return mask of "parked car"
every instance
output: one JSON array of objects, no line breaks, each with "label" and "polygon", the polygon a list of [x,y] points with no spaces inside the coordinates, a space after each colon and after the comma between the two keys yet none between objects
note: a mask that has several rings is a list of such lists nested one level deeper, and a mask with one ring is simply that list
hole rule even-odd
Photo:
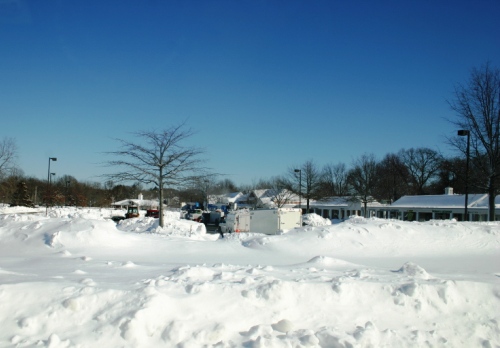
[{"label": "parked car", "polygon": [[145,216],[148,217],[159,218],[159,210],[155,209],[149,209],[148,211],[147,209]]},{"label": "parked car", "polygon": [[199,222],[203,222],[203,211],[200,209],[190,209],[184,216],[185,219]]}]

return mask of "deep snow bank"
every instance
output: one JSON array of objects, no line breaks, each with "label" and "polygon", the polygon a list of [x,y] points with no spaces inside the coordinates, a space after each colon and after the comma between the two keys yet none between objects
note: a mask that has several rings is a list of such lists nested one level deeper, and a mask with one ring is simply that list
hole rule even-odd
[{"label": "deep snow bank", "polygon": [[[305,226],[281,235],[233,234],[221,239],[216,235],[208,235],[201,225],[180,220],[175,216],[168,217],[166,227],[160,230],[155,219],[139,218],[114,224],[105,211],[83,210],[21,215],[11,214],[0,216],[0,346],[32,347],[110,346],[131,347],[143,346],[216,347],[330,347],[403,346],[410,347],[475,346],[492,347],[500,345],[499,315],[500,297],[500,272],[498,264],[489,261],[499,257],[499,223],[459,223],[452,221],[435,221],[420,223],[372,219],[352,219],[336,225]],[[436,272],[440,264],[453,262],[455,267],[445,273]],[[379,261],[391,258],[390,267]],[[490,263],[488,270],[480,266],[486,262]]]}]

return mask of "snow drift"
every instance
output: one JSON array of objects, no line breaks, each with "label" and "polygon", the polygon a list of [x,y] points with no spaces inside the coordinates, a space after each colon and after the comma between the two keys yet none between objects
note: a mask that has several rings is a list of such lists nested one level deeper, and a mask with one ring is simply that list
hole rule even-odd
[{"label": "snow drift", "polygon": [[471,346],[500,347],[500,225],[496,223],[459,223],[455,221],[406,222],[391,220],[353,218],[340,224],[316,223],[276,236],[263,235],[257,232],[227,235],[208,234],[203,225],[179,219],[175,213],[169,214],[163,229],[154,218],[138,218],[115,223],[110,218],[114,212],[104,209],[62,209],[24,214],[4,208],[0,220],[0,346],[31,347],[107,346],[112,347],[359,347],[406,346],[413,347]]}]

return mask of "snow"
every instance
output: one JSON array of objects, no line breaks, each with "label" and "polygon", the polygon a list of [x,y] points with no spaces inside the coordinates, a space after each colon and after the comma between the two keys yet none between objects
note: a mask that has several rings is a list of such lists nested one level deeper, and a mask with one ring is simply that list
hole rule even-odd
[{"label": "snow", "polygon": [[109,217],[125,213],[106,209],[49,209],[15,209],[2,207],[0,214],[0,347],[312,347],[499,347],[500,341],[500,224],[496,222],[464,223],[453,221],[406,222],[395,220],[352,218],[344,222],[332,224],[315,216],[307,216],[313,223],[280,235],[267,236],[257,232],[221,236],[207,233],[204,225],[180,219],[177,212],[167,212],[165,227],[160,228],[156,219],[143,217],[114,223]]},{"label": "snow", "polygon": [[311,213],[309,214],[303,214],[302,216],[302,220],[303,224],[314,226],[332,225],[332,220],[324,218],[315,213]]},{"label": "snow", "polygon": [[[404,196],[392,204],[393,207],[422,208],[463,208],[465,201],[465,195],[418,195],[416,196]],[[468,207],[481,207],[487,210],[488,204],[488,194],[470,194],[468,197]]]}]

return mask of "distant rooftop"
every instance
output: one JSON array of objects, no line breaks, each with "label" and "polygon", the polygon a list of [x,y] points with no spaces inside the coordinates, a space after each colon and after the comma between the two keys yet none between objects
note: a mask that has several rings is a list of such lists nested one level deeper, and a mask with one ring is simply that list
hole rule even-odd
[{"label": "distant rooftop", "polygon": [[[464,206],[465,202],[465,195],[447,194],[443,195],[432,195],[410,196],[404,196],[390,205],[393,207],[408,208],[460,208]],[[468,197],[468,207],[487,208],[488,206],[488,194],[470,194]]]}]

